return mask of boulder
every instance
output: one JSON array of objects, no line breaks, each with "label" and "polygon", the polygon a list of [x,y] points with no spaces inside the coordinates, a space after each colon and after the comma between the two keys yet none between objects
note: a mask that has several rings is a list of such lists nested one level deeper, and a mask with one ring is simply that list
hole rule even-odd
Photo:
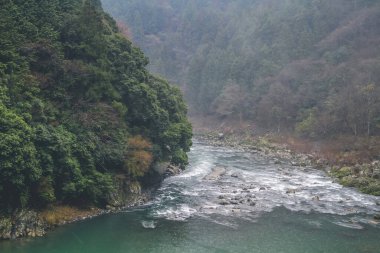
[{"label": "boulder", "polygon": [[211,173],[210,173],[203,178],[206,180],[217,180],[226,173],[226,168],[222,167],[217,167],[213,168]]},{"label": "boulder", "polygon": [[291,161],[291,165],[294,166],[300,166],[299,163],[295,162],[296,161]]},{"label": "boulder", "polygon": [[376,179],[380,179],[380,168],[378,167],[377,167],[373,169],[372,177]]},{"label": "boulder", "polygon": [[236,200],[232,200],[231,199],[230,204],[237,205],[240,203]]},{"label": "boulder", "polygon": [[231,174],[231,177],[237,178],[241,178],[241,174],[237,172],[235,172]]},{"label": "boulder", "polygon": [[167,169],[170,165],[170,163],[168,162],[159,162],[158,164],[157,162],[153,168],[154,170],[155,171],[161,175],[164,175],[167,170]]},{"label": "boulder", "polygon": [[180,174],[182,170],[178,167],[170,164],[169,166],[168,164],[165,174],[167,176],[174,176]]},{"label": "boulder", "polygon": [[226,200],[222,199],[224,200],[219,201],[219,204],[222,205],[229,205],[230,203]]},{"label": "boulder", "polygon": [[106,210],[112,211],[112,212],[117,210],[118,209],[114,206],[108,205],[106,205]]},{"label": "boulder", "polygon": [[11,239],[12,223],[11,219],[9,218],[7,218],[3,217],[5,218],[0,218],[0,239]]},{"label": "boulder", "polygon": [[27,210],[23,210],[16,213],[11,217],[5,218],[0,218],[0,239],[14,239],[26,236],[35,237],[44,235],[48,225],[40,218],[36,212]]}]

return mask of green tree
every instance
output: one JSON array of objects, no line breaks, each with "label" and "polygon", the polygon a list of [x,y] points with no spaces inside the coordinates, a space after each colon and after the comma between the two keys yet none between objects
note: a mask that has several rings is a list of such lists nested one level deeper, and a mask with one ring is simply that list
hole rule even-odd
[{"label": "green tree", "polygon": [[31,188],[39,179],[41,175],[41,168],[37,159],[37,153],[33,141],[34,136],[32,128],[19,116],[0,103],[0,190],[0,207],[5,208],[24,207],[29,203]]},{"label": "green tree", "polygon": [[[43,207],[57,201],[71,204],[96,205],[105,205],[114,186],[113,178],[127,166],[129,171],[136,171],[136,180],[141,180],[140,175],[148,173],[156,161],[170,161],[172,156],[176,156],[178,148],[166,150],[165,134],[176,124],[184,125],[175,136],[170,137],[170,142],[186,151],[191,143],[191,128],[186,117],[186,108],[179,90],[170,86],[167,82],[151,75],[146,68],[148,61],[140,49],[136,47],[118,30],[116,22],[103,11],[99,0],[51,0],[14,1],[6,0],[0,2],[0,159],[0,210],[22,207]],[[150,150],[127,150],[129,136],[140,136],[151,141]],[[188,159],[181,153],[183,164]]]}]

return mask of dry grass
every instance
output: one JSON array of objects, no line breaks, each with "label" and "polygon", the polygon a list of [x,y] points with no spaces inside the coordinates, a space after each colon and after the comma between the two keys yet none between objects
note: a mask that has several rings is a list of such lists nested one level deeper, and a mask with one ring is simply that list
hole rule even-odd
[{"label": "dry grass", "polygon": [[369,137],[365,136],[337,136],[333,138],[327,139],[312,140],[298,137],[291,133],[278,135],[272,134],[267,134],[265,130],[259,128],[252,122],[240,122],[237,120],[226,119],[222,120],[214,116],[208,117],[192,117],[191,120],[195,133],[221,132],[227,134],[247,135],[249,140],[257,139],[258,136],[265,136],[270,142],[278,144],[283,144],[296,153],[303,153],[312,154],[317,159],[321,158],[330,164],[340,166],[368,163],[374,160],[380,160],[380,136],[373,136]]},{"label": "dry grass", "polygon": [[139,135],[135,136],[134,136],[128,139],[128,145],[129,149],[135,149],[139,150],[143,149],[144,150],[148,150],[152,148],[152,144],[146,139]]},{"label": "dry grass", "polygon": [[53,226],[79,219],[83,217],[86,217],[94,215],[100,212],[100,209],[95,208],[89,209],[79,209],[75,207],[67,206],[54,206],[47,209],[40,213],[41,218],[47,222],[48,224]]},{"label": "dry grass", "polygon": [[311,153],[315,152],[316,146],[311,143],[310,141],[298,138],[293,136],[287,135],[285,136],[274,136],[270,138],[273,142],[277,143],[284,144],[293,151],[297,153]]},{"label": "dry grass", "polygon": [[334,139],[322,140],[308,140],[299,138],[292,136],[277,136],[272,138],[274,142],[285,144],[293,151],[297,153],[312,153],[317,159],[321,158],[328,161],[331,165],[352,165],[371,162],[371,161],[380,159],[380,137],[370,137],[372,138],[365,137],[343,136],[335,137]]}]

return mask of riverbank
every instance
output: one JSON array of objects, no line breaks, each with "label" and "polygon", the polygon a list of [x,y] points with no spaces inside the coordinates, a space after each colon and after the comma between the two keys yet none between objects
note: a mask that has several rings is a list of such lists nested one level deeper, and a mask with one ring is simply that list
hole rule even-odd
[{"label": "riverbank", "polygon": [[114,190],[110,195],[104,208],[94,207],[80,207],[58,204],[52,205],[40,210],[25,209],[21,210],[16,210],[10,215],[0,215],[0,240],[16,239],[26,237],[39,237],[43,236],[51,230],[59,226],[71,223],[93,218],[101,215],[120,212],[129,208],[144,205],[152,198],[154,192],[157,188],[164,178],[175,175],[181,172],[180,169],[167,163],[159,164],[154,167],[154,181],[152,178],[146,179],[150,184],[143,186],[139,181],[131,181],[123,175],[114,175]]},{"label": "riverbank", "polygon": [[125,200],[124,205],[114,206],[108,205],[104,208],[93,207],[79,208],[74,206],[64,205],[54,205],[42,210],[33,210],[27,209],[16,211],[11,215],[0,216],[0,240],[18,239],[24,237],[40,237],[45,235],[48,231],[53,229],[58,226],[93,218],[102,215],[110,213],[115,213],[128,208],[146,203],[151,198],[151,191],[144,192],[138,193],[128,196],[128,200]]},{"label": "riverbank", "polygon": [[[377,196],[380,196],[380,161],[364,159],[362,160],[358,159],[354,160],[348,155],[324,153],[314,149],[310,152],[302,152],[308,144],[299,140],[292,143],[288,140],[272,135],[263,135],[253,136],[251,133],[242,131],[238,132],[230,132],[226,133],[213,131],[200,131],[196,136],[197,139],[214,146],[226,146],[250,152],[259,153],[275,160],[278,164],[286,162],[294,166],[302,166],[300,167],[311,166],[323,170],[338,181],[341,184],[348,187],[354,187],[364,193]],[[335,158],[340,156],[340,159]]]},{"label": "riverbank", "polygon": [[195,251],[199,253],[220,252],[280,252],[289,253],[320,252],[349,253],[367,252],[376,253],[380,247],[379,235],[380,225],[374,218],[380,211],[380,198],[368,195],[346,187],[340,187],[322,172],[310,167],[294,168],[289,164],[274,164],[273,160],[264,156],[237,151],[231,148],[216,147],[208,145],[194,139],[194,144],[188,155],[190,164],[182,174],[166,179],[154,193],[154,200],[147,205],[122,212],[64,226],[42,238],[0,242],[0,253],[51,253],[55,252],[128,253],[144,252],[167,253],[178,252],[189,253]]}]

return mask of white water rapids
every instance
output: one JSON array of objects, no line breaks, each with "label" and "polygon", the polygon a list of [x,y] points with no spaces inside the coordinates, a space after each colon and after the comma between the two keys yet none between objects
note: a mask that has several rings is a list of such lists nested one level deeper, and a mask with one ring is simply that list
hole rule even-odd
[{"label": "white water rapids", "polygon": [[[308,167],[290,166],[291,161],[281,164],[267,157],[226,148],[214,147],[196,142],[190,153],[190,164],[183,174],[166,179],[149,205],[128,209],[124,212],[102,216],[92,219],[60,227],[41,238],[0,242],[0,253],[81,253],[85,252],[102,253],[281,253],[379,253],[380,245],[380,226],[372,217],[380,211],[379,198],[359,193],[353,189],[341,187],[321,171]],[[204,177],[210,173],[217,166],[226,166],[226,173],[217,180],[205,180]]]},{"label": "white water rapids", "polygon": [[[341,220],[336,221],[337,225],[353,228],[361,228],[360,223],[364,223],[378,226],[373,219],[373,214],[380,212],[380,198],[360,193],[354,189],[344,187],[336,183],[322,171],[309,167],[296,167],[289,163],[276,164],[274,160],[264,156],[226,148],[208,146],[200,143],[195,143],[190,153],[190,165],[182,174],[166,179],[152,204],[151,217],[164,218],[171,220],[185,220],[194,216],[201,216],[226,225],[231,225],[226,220],[214,217],[232,216],[245,219],[254,220],[265,212],[270,212],[277,207],[284,207],[294,212],[334,214],[342,216]],[[215,166],[226,166],[227,172],[218,180],[204,180],[205,176],[210,173]],[[349,219],[343,216],[347,215],[351,215]]]}]

